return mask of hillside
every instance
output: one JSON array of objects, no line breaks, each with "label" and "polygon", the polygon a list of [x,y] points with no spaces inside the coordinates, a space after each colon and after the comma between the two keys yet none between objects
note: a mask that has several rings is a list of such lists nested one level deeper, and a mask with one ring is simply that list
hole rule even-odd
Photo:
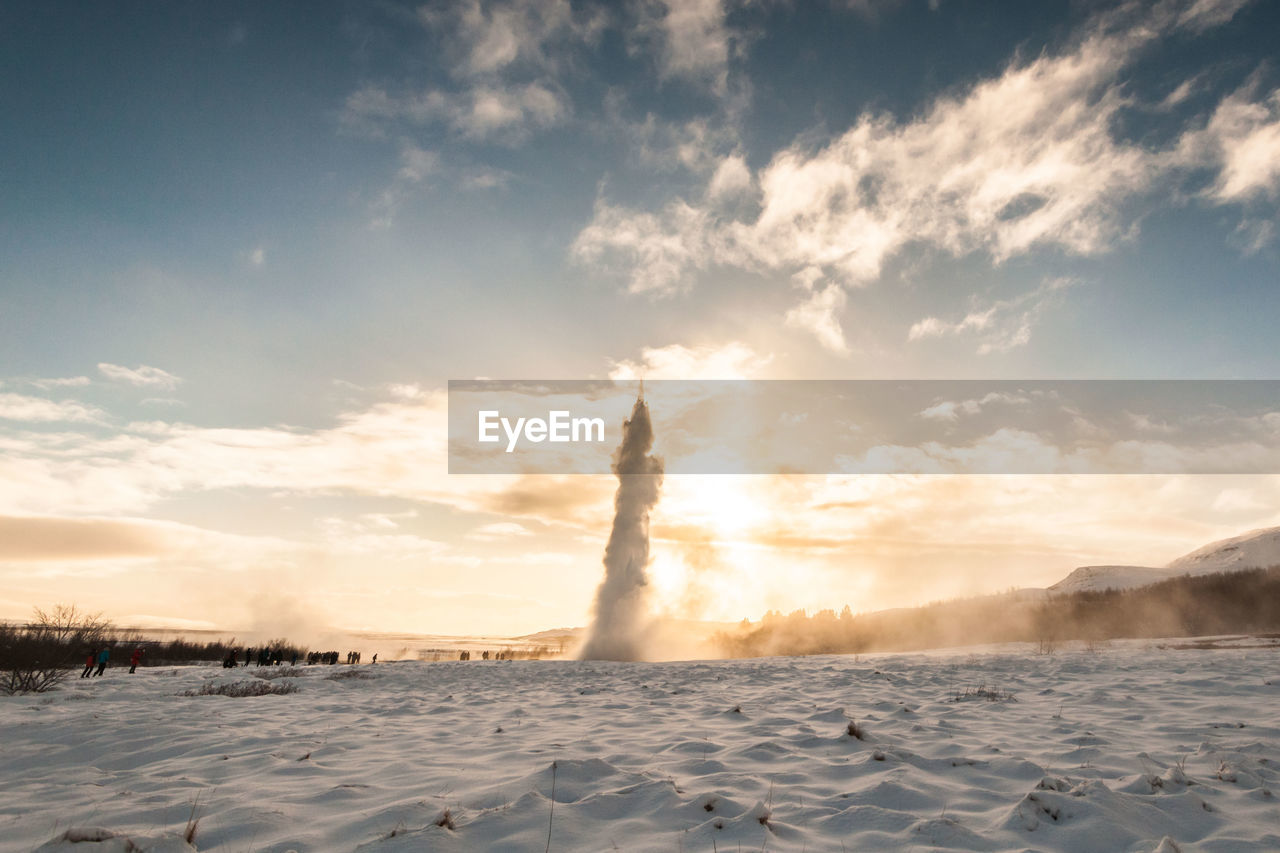
[{"label": "hillside", "polygon": [[1195,576],[1269,567],[1280,564],[1280,526],[1255,530],[1233,537],[1213,542],[1174,560],[1162,568],[1139,566],[1088,566],[1077,568],[1062,580],[1047,588],[1050,593],[1060,594],[1111,589],[1120,590],[1140,587],[1183,575]]}]

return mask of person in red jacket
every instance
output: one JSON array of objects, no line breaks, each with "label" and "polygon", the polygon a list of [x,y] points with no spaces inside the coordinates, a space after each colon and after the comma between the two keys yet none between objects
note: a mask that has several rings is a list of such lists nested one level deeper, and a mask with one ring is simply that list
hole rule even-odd
[{"label": "person in red jacket", "polygon": [[96,656],[92,651],[87,655],[86,666],[81,677],[85,678],[89,677],[96,663]]},{"label": "person in red jacket", "polygon": [[130,658],[130,664],[131,664],[129,672],[134,674],[143,656],[143,651],[141,647],[135,647]]}]

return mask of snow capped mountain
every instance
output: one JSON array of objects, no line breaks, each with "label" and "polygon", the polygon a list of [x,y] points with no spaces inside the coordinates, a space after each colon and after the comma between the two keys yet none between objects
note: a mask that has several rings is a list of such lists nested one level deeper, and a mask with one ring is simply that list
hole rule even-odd
[{"label": "snow capped mountain", "polygon": [[1256,568],[1264,568],[1280,564],[1280,527],[1255,530],[1235,537],[1211,543],[1171,562],[1167,566],[1176,574],[1191,574],[1196,575]]},{"label": "snow capped mountain", "polygon": [[1050,593],[1063,594],[1087,590],[1126,589],[1143,586],[1182,575],[1200,575],[1269,567],[1280,564],[1280,527],[1255,530],[1230,538],[1211,543],[1174,560],[1164,568],[1133,566],[1089,566],[1078,568],[1062,580],[1047,588]]}]

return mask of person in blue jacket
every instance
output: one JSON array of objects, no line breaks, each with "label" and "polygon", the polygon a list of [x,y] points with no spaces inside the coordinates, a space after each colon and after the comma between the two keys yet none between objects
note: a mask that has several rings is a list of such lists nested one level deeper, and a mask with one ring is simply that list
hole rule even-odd
[{"label": "person in blue jacket", "polygon": [[103,675],[104,671],[107,666],[109,660],[110,654],[109,648],[105,647],[98,653],[97,659],[98,665],[94,675],[99,676]]}]

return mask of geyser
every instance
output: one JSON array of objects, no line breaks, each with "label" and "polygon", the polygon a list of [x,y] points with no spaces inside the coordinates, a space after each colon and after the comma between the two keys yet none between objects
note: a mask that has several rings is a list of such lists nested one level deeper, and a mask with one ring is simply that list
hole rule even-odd
[{"label": "geyser", "polygon": [[592,622],[581,655],[581,659],[636,660],[643,658],[642,649],[647,620],[646,592],[648,581],[646,569],[649,561],[649,515],[658,499],[663,477],[663,460],[650,454],[653,443],[653,430],[642,384],[630,417],[624,422],[621,443],[613,454],[612,469],[620,481],[615,498],[615,516],[603,560],[605,576],[597,591]]}]

